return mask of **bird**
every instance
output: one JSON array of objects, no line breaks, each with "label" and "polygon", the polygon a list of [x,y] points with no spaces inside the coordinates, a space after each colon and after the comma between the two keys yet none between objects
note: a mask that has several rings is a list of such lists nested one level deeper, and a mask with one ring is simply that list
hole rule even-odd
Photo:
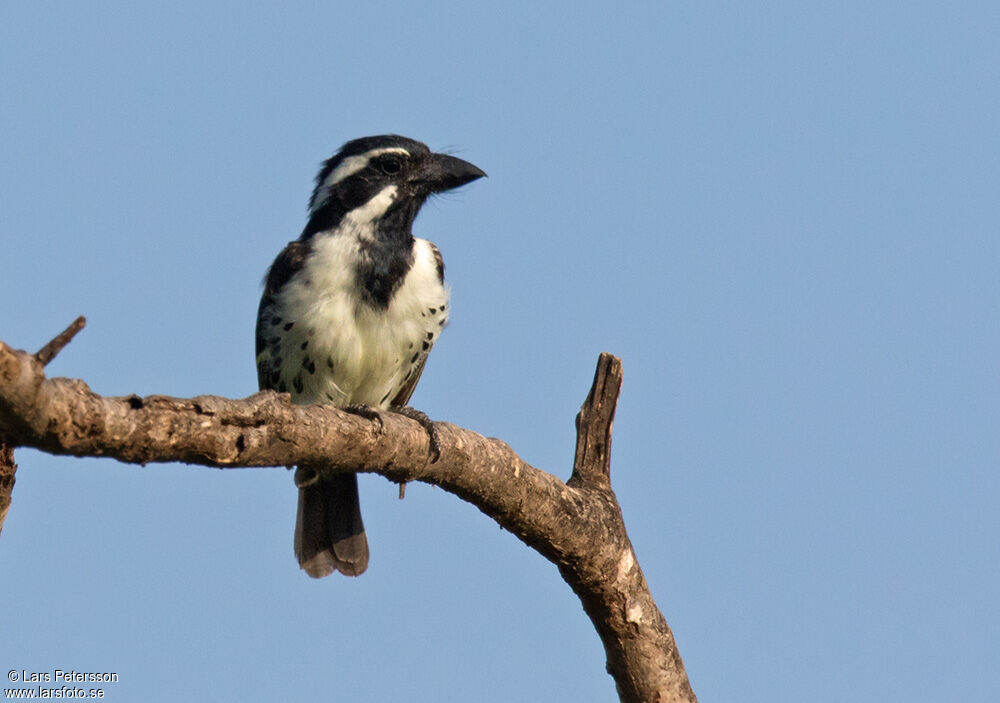
[{"label": "bird", "polygon": [[[319,170],[309,202],[307,223],[297,239],[288,243],[268,269],[256,321],[256,358],[259,388],[289,393],[294,404],[331,404],[380,422],[381,412],[399,412],[420,421],[429,432],[432,456],[438,452],[436,430],[426,415],[407,406],[431,350],[448,321],[450,302],[442,255],[435,245],[412,234],[412,226],[424,202],[434,194],[452,190],[487,175],[478,166],[449,154],[433,152],[420,141],[392,134],[366,137],[346,142]],[[301,569],[315,579],[337,572],[358,577],[368,567],[369,549],[360,510],[357,475],[353,473],[324,474],[313,467],[299,466],[294,477],[299,491],[293,550]]]}]

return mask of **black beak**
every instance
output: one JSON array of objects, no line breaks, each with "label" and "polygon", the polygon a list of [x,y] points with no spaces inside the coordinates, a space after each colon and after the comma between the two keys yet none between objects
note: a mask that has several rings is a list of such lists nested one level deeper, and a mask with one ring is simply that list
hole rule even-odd
[{"label": "black beak", "polygon": [[486,176],[486,173],[471,163],[449,155],[436,153],[430,155],[426,163],[414,180],[425,185],[430,193],[441,192],[456,188]]}]

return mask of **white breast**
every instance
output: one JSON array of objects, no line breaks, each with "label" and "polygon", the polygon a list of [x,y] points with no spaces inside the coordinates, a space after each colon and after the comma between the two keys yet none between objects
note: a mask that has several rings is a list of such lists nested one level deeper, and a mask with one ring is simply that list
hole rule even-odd
[{"label": "white breast", "polygon": [[385,310],[363,301],[355,278],[355,263],[359,256],[359,237],[341,231],[338,235],[317,235],[313,242],[313,251],[305,267],[294,275],[275,298],[275,313],[284,320],[293,322],[291,329],[281,332],[281,379],[295,402],[331,402],[338,405],[361,404],[386,408],[403,387],[410,373],[423,361],[447,321],[449,292],[439,279],[432,245],[424,239],[414,239],[413,264]]}]

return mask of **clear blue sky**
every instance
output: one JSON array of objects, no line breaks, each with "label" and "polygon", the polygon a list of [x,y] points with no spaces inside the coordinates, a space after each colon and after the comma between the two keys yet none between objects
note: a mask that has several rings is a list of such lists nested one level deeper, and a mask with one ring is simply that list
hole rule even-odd
[{"label": "clear blue sky", "polygon": [[[81,313],[89,326],[50,367],[50,374],[84,378],[100,394],[247,395],[255,391],[252,334],[262,275],[277,251],[300,231],[315,168],[346,139],[392,130],[455,151],[491,176],[425,207],[415,231],[440,245],[453,291],[453,321],[437,345],[412,403],[431,415],[507,441],[532,464],[567,478],[572,460],[574,418],[601,350],[622,356],[626,379],[616,424],[612,478],[641,564],[675,636],[701,701],[996,701],[999,694],[1000,280],[1000,11],[996,3],[846,2],[583,4],[544,7],[536,3],[248,3],[4,2],[0,7],[0,340],[34,350]],[[379,476],[360,480],[373,561],[363,578],[312,581],[297,570],[291,549],[296,493],[285,470],[221,471],[177,465],[137,467],[21,451],[13,507],[0,540],[0,667],[118,672],[107,700],[608,701],[615,696],[598,637],[557,570],[467,504],[428,486],[412,485],[405,501]]]}]

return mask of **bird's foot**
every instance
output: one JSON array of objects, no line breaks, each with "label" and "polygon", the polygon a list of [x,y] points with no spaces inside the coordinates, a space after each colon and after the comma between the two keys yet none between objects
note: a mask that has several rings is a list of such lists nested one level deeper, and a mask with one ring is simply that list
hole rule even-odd
[{"label": "bird's foot", "polygon": [[296,470],[294,477],[295,484],[299,488],[304,488],[316,484],[319,480],[319,473],[314,469],[309,467],[299,466]]},{"label": "bird's foot", "polygon": [[353,404],[340,408],[344,411],[350,413],[371,421],[377,425],[376,430],[376,434],[381,434],[384,428],[384,424],[381,413],[378,409],[367,405],[359,404]]},{"label": "bird's foot", "polygon": [[[403,406],[405,407],[393,408],[392,411],[403,416],[416,421],[422,426],[428,435],[429,443],[429,457],[432,464],[440,458],[440,436],[437,428],[435,424],[426,414],[421,411],[409,406]],[[400,498],[403,497],[404,488],[405,484],[401,484],[400,491]]]}]

